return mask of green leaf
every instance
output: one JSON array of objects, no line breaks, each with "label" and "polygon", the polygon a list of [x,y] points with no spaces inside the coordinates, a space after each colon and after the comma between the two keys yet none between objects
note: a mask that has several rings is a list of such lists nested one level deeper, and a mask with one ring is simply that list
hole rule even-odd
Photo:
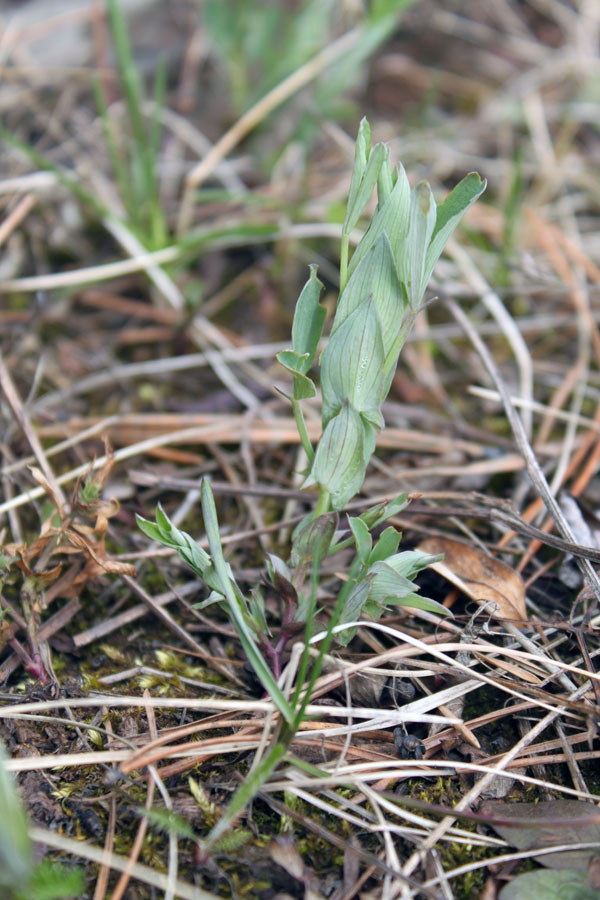
[{"label": "green leaf", "polygon": [[258,633],[265,636],[270,635],[270,630],[267,623],[265,613],[265,603],[263,594],[258,587],[253,587],[250,592],[249,607],[250,615],[255,624],[255,628]]},{"label": "green leaf", "polygon": [[156,542],[164,543],[162,532],[158,525],[145,519],[136,513],[136,521],[139,528],[147,537]]},{"label": "green leaf", "polygon": [[434,267],[451,235],[468,209],[474,204],[486,188],[486,181],[481,179],[477,173],[473,172],[464,177],[450,193],[442,204],[437,207],[436,223],[429,246],[427,250],[421,286],[422,294],[426,288]]},{"label": "green leaf", "polygon": [[368,437],[367,428],[360,415],[347,403],[334,418],[329,421],[319,442],[311,471],[303,486],[307,487],[316,484],[331,494],[331,502],[333,509],[341,509],[359,490],[363,482],[370,454],[366,454]]},{"label": "green leaf", "polygon": [[414,3],[414,0],[373,0],[368,9],[368,15],[370,20],[375,22],[380,19],[386,19],[390,17],[394,17],[406,8]]},{"label": "green leaf", "polygon": [[204,600],[197,603],[192,604],[192,608],[200,610],[207,608],[212,605],[216,603],[222,603],[225,599],[223,593],[215,591],[211,591],[210,595]]},{"label": "green leaf", "polygon": [[355,206],[360,188],[366,172],[369,156],[371,149],[371,131],[369,123],[365,116],[360,123],[355,144],[355,155],[348,197],[346,217],[343,230],[346,233],[346,222],[348,219],[348,211]]},{"label": "green leaf", "polygon": [[381,611],[388,605],[415,607],[442,615],[449,615],[448,610],[442,605],[428,598],[417,596],[418,587],[411,579],[425,567],[439,558],[415,551],[406,551],[389,557],[384,561],[379,561],[370,566],[367,575],[372,581],[368,597],[369,602],[375,606],[369,608],[370,615],[376,607]]},{"label": "green leaf", "polygon": [[215,854],[233,854],[255,837],[254,832],[248,829],[236,827],[235,829],[225,834],[213,844],[213,849]]},{"label": "green leaf", "polygon": [[371,294],[374,298],[381,325],[381,330],[385,355],[387,355],[401,327],[405,305],[402,292],[402,287],[396,273],[396,267],[387,235],[382,233],[368,252],[354,270],[341,296],[335,316],[331,332],[331,337]]},{"label": "green leaf", "polygon": [[291,556],[291,564],[295,568],[310,562],[316,557],[322,558],[327,554],[335,534],[339,518],[337,512],[330,512],[307,520],[300,525],[294,534]]},{"label": "green leaf", "polygon": [[293,399],[297,400],[307,399],[316,396],[316,389],[313,382],[304,372],[309,354],[299,354],[292,350],[283,350],[276,354],[277,360],[294,376],[293,387]]},{"label": "green leaf", "polygon": [[382,207],[384,203],[392,192],[395,183],[393,170],[391,164],[389,147],[385,146],[385,157],[381,167],[377,184],[378,204],[378,208]]},{"label": "green leaf", "polygon": [[403,596],[392,595],[386,599],[384,606],[398,606],[415,608],[434,613],[441,616],[452,616],[452,613],[444,606],[438,602],[430,598],[413,593],[409,593]]},{"label": "green leaf", "polygon": [[382,143],[378,143],[369,155],[368,162],[359,184],[355,190],[355,178],[353,173],[346,215],[342,230],[343,234],[349,234],[355,227],[364,209],[371,197],[379,176],[386,154],[386,148]]},{"label": "green leaf", "polygon": [[367,525],[370,531],[374,528],[406,509],[410,502],[408,495],[404,493],[389,501],[377,504],[364,512],[360,516]]},{"label": "green leaf", "polygon": [[387,560],[391,556],[396,553],[402,535],[393,526],[389,526],[381,535],[377,543],[370,554],[367,563],[370,566],[379,561]]},{"label": "green leaf", "polygon": [[156,522],[160,529],[164,532],[165,536],[169,535],[174,527],[168,517],[164,512],[161,505],[158,503],[156,510]]},{"label": "green leaf", "polygon": [[397,260],[399,277],[405,289],[409,304],[412,310],[416,310],[420,307],[425,289],[422,285],[427,250],[436,222],[436,204],[430,187],[427,182],[420,182],[412,192],[409,230],[401,252]]},{"label": "green leaf", "polygon": [[[350,622],[354,622],[361,619],[364,607],[367,601],[371,584],[370,578],[365,578],[354,585],[348,596],[341,612],[338,624],[344,624]],[[343,646],[347,645],[357,632],[357,625],[336,633],[336,638]]]},{"label": "green leaf", "polygon": [[360,262],[375,243],[382,233],[386,232],[392,251],[393,256],[396,261],[409,227],[411,197],[410,188],[404,169],[400,165],[397,181],[392,191],[381,207],[377,209],[369,227],[355,251],[350,262],[348,274],[352,274]]},{"label": "green leaf", "polygon": [[331,338],[321,358],[321,390],[323,401],[323,426],[327,425],[331,418],[338,414],[344,404],[351,404],[354,410],[365,415],[378,429],[384,425],[379,407],[383,376],[383,366],[384,352],[381,326],[375,301],[371,296],[363,302],[344,322]]},{"label": "green leaf", "polygon": [[389,561],[380,561],[375,563],[369,568],[368,573],[372,580],[372,585],[368,598],[383,609],[388,602],[399,601],[413,593],[418,589],[410,579],[398,573],[389,565]]},{"label": "green leaf", "polygon": [[249,661],[256,675],[286,721],[290,723],[294,720],[293,710],[285,697],[257,645],[249,623],[249,613],[246,607],[246,602],[231,578],[223,554],[214,499],[209,480],[205,477],[202,482],[201,491],[201,499],[204,522],[216,576],[219,586],[227,601],[227,608]]},{"label": "green leaf", "polygon": [[531,900],[536,897],[542,900],[600,900],[600,892],[591,887],[585,874],[577,870],[566,869],[550,871],[541,869],[519,875],[501,889],[498,900]]},{"label": "green leaf", "polygon": [[358,517],[356,518],[348,517],[349,525],[355,540],[357,550],[357,554],[362,564],[367,566],[367,561],[372,548],[372,538],[366,525],[362,519]]},{"label": "green leaf", "polygon": [[322,332],[326,314],[326,310],[319,302],[320,293],[323,286],[316,276],[317,268],[313,264],[310,268],[310,275],[297,301],[292,328],[292,339],[293,349],[281,351],[277,355],[278,361],[294,375],[293,399],[297,401],[316,396],[316,390],[312,381],[307,375],[314,362]]},{"label": "green leaf", "polygon": [[22,807],[13,776],[8,771],[5,764],[6,755],[2,744],[0,742],[0,888],[10,894],[14,892],[27,892],[30,883],[33,867],[33,857],[32,848],[28,833],[26,816]]},{"label": "green leaf", "polygon": [[137,514],[136,518],[138,526],[148,537],[172,549],[176,549],[181,559],[212,588],[217,588],[217,583],[215,579],[210,557],[189,534],[181,531],[173,524],[159,504],[156,509],[156,524],[152,523]]},{"label": "green leaf", "polygon": [[441,555],[435,556],[418,551],[403,551],[390,557],[386,561],[387,565],[393,568],[396,573],[406,578],[411,579],[417,574],[431,564],[442,559]]},{"label": "green leaf", "polygon": [[292,328],[292,345],[294,352],[304,359],[302,374],[306,374],[313,364],[316,356],[319,341],[321,337],[326,314],[326,309],[319,301],[321,291],[323,286],[317,277],[317,265],[311,265],[309,278],[305,285],[297,301]]}]

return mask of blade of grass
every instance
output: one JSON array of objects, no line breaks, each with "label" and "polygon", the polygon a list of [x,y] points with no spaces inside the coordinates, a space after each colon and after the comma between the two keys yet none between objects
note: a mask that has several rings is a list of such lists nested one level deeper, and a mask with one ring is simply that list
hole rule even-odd
[{"label": "blade of grass", "polygon": [[135,208],[135,205],[131,182],[119,152],[117,139],[113,125],[110,119],[105,93],[99,80],[94,78],[94,90],[95,100],[102,126],[103,133],[114,174],[118,184],[119,190],[124,207],[128,210]]},{"label": "blade of grass", "polygon": [[236,818],[260,791],[262,787],[285,755],[294,732],[290,732],[290,738],[284,743],[279,741],[273,746],[260,764],[252,771],[248,777],[235,793],[219,822],[215,825],[202,845],[204,849],[208,851],[230,826]]}]

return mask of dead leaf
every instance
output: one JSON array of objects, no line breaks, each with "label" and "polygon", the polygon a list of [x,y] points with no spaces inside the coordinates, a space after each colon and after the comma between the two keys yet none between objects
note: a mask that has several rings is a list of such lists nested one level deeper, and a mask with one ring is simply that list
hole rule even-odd
[{"label": "dead leaf", "polygon": [[104,543],[104,539],[94,542],[73,530],[74,529],[70,529],[65,532],[65,535],[72,545],[78,548],[96,564],[97,571],[93,572],[89,566],[86,566],[88,577],[93,577],[94,574],[127,574],[133,576],[135,575],[135,567],[131,564],[109,559],[106,555]]},{"label": "dead leaf", "polygon": [[[491,801],[483,803],[478,810],[482,815],[491,817],[490,826],[509,843],[520,850],[550,848],[554,844],[558,845],[573,844],[574,850],[546,854],[532,857],[539,863],[548,868],[557,869],[569,868],[587,871],[590,861],[597,856],[597,847],[600,843],[600,809],[592,802],[560,799],[533,803],[506,803]],[[594,849],[577,849],[577,844],[596,844]]]},{"label": "dead leaf", "polygon": [[305,872],[305,867],[301,856],[291,838],[279,837],[274,837],[269,844],[269,853],[273,861],[285,869],[286,872],[296,880],[303,880]]},{"label": "dead leaf", "polygon": [[269,844],[269,853],[273,861],[280,866],[292,877],[304,885],[304,900],[324,900],[318,888],[318,881],[314,872],[306,866],[291,836],[279,836],[272,839]]},{"label": "dead leaf", "polygon": [[443,561],[430,566],[475,601],[492,601],[498,605],[494,615],[499,618],[526,620],[525,589],[521,576],[506,564],[468,544],[445,538],[428,538],[420,543],[418,549],[432,555],[443,554]]},{"label": "dead leaf", "polygon": [[34,466],[28,466],[33,478],[46,492],[51,498],[55,505],[61,519],[61,521],[64,517],[64,508],[62,499],[55,489],[50,483],[40,469]]}]

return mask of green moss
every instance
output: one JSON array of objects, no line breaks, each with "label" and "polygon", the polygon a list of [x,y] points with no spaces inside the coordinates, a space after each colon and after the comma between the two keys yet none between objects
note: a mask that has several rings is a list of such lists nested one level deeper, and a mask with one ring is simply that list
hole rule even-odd
[{"label": "green moss", "polygon": [[[464,796],[464,790],[454,778],[438,778],[432,782],[411,782],[406,795],[424,802],[452,809]],[[493,857],[497,852],[495,848],[484,847],[474,844],[442,841],[436,848],[440,854],[443,870],[447,872],[471,862]],[[485,869],[478,869],[453,880],[452,887],[455,900],[470,900],[481,895],[487,875]],[[477,824],[464,819],[459,822],[461,830],[476,833]]]}]

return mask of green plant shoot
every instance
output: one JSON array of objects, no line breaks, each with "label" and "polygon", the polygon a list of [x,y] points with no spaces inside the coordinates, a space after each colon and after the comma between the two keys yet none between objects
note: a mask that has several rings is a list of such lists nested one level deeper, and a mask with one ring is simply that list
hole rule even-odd
[{"label": "green plant shoot", "polygon": [[[460,219],[485,189],[485,183],[475,172],[467,175],[438,207],[428,183],[422,182],[411,190],[404,168],[392,169],[388,149],[379,144],[372,149],[369,125],[364,119],[359,130],[347,212],[343,227],[340,272],[340,294],[329,341],[320,359],[323,431],[304,487],[317,486],[319,493],[319,512],[342,508],[361,488],[375,444],[376,433],[384,427],[382,406],[390,388],[400,352],[419,311],[432,270]],[[377,182],[378,206],[364,235],[348,263],[349,237],[371,195]],[[298,307],[295,315],[303,315]]]},{"label": "green plant shoot", "polygon": [[[302,720],[335,628],[337,639],[345,645],[352,639],[362,616],[376,621],[389,606],[415,607],[445,615],[449,612],[435,601],[420,596],[413,578],[436,558],[417,551],[398,552],[401,534],[390,525],[374,540],[373,531],[405,508],[409,501],[405,494],[348,520],[349,529],[340,529],[339,512],[361,488],[378,433],[384,426],[382,406],[390,388],[400,351],[419,311],[432,270],[454,228],[486,186],[477,174],[467,175],[438,207],[425,181],[411,190],[404,168],[392,169],[388,148],[379,143],[371,150],[371,132],[365,119],[359,129],[347,210],[342,230],[339,299],[327,347],[319,359],[323,433],[315,450],[310,443],[302,412],[301,402],[316,395],[317,389],[309,374],[315,365],[326,314],[319,301],[322,286],[313,265],[295,308],[291,349],[278,353],[278,360],[293,375],[291,401],[301,441],[310,463],[304,486],[318,488],[316,507],[294,531],[288,561],[270,554],[267,563],[268,590],[279,600],[279,621],[269,621],[263,589],[255,586],[246,598],[223,555],[213,494],[207,477],[202,481],[202,509],[210,554],[172,524],[159,505],[154,523],[138,517],[139,528],[150,538],[176,550],[184,562],[204,581],[211,593],[199,606],[218,602],[228,614],[252,668],[281,715],[282,724],[272,748],[232,799],[222,818],[214,826],[204,846],[208,852],[283,759]],[[310,665],[310,636],[323,629],[317,601],[323,559],[351,546],[355,551],[328,617],[328,631],[315,661]],[[290,644],[304,629],[304,647],[291,700],[284,694],[279,681]],[[353,255],[349,259],[350,233],[357,225],[376,185],[379,205]]]}]

